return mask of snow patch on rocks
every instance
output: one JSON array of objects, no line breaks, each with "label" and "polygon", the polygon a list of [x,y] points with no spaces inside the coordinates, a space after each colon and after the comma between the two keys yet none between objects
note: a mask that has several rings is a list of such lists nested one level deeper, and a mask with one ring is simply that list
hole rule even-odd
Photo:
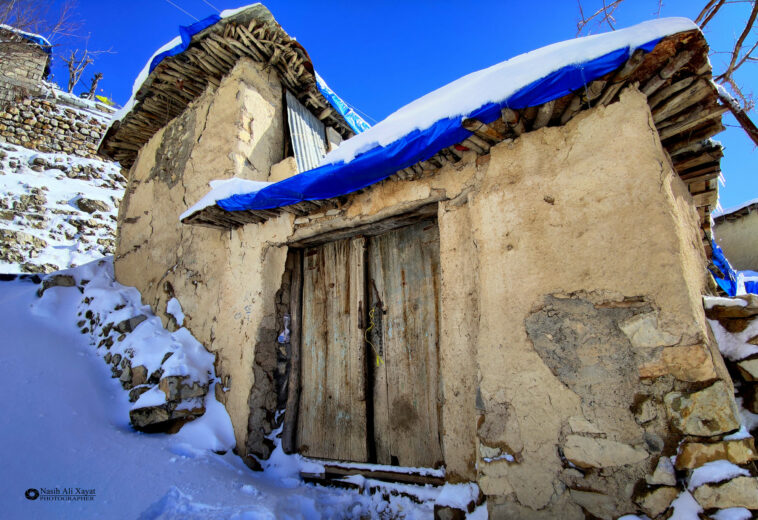
[{"label": "snow patch on rocks", "polygon": [[57,153],[43,153],[18,146],[0,143],[0,238],[4,245],[0,253],[0,273],[47,273],[84,264],[114,253],[117,212],[126,184],[118,164]]}]

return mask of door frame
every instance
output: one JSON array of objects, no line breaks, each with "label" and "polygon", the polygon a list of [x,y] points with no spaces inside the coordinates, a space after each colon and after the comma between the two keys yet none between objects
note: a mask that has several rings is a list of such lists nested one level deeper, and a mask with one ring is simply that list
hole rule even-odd
[{"label": "door frame", "polygon": [[[282,445],[285,453],[297,453],[298,447],[297,431],[299,418],[300,396],[302,385],[302,340],[303,274],[306,249],[328,243],[362,236],[366,238],[379,235],[424,221],[430,221],[439,226],[437,215],[437,202],[420,207],[414,211],[356,227],[327,232],[290,244],[288,255],[292,255],[294,266],[290,287],[290,351],[288,371],[287,396],[283,422]],[[374,431],[374,419],[373,390],[374,378],[371,361],[374,355],[368,355],[364,364],[365,375],[366,417],[366,440],[368,463],[376,463],[376,446]],[[360,309],[359,328],[365,333],[367,326],[369,294],[370,288],[368,281],[368,246],[364,250],[364,270],[367,282],[363,284],[363,304]],[[444,458],[444,451],[442,444],[442,406],[438,406],[438,414],[437,419],[440,438],[441,450]],[[437,357],[439,381],[435,390],[438,402],[441,402],[441,373]],[[371,349],[370,345],[363,345],[367,349]],[[323,459],[338,461],[340,459]]]}]

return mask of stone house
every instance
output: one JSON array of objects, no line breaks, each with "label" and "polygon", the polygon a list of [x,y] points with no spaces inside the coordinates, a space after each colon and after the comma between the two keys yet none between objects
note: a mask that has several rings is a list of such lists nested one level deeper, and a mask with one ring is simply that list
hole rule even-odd
[{"label": "stone house", "polygon": [[[216,356],[217,396],[231,415],[239,454],[253,468],[273,450],[270,433],[281,424],[284,450],[331,461],[332,475],[344,474],[338,461],[373,462],[395,466],[445,469],[410,473],[413,482],[478,482],[494,518],[585,518],[585,512],[605,518],[642,510],[657,515],[645,500],[661,490],[657,469],[685,437],[714,442],[740,427],[731,380],[707,324],[701,299],[710,289],[706,265],[710,249],[710,213],[716,202],[721,149],[708,138],[723,129],[703,35],[690,23],[665,21],[591,40],[609,45],[607,51],[528,84],[509,97],[432,125],[435,133],[411,132],[385,146],[364,147],[389,124],[360,133],[316,75],[306,51],[286,34],[264,7],[257,5],[210,22],[182,43],[184,50],[153,63],[125,116],[107,132],[99,151],[129,169],[129,184],[120,209],[115,271],[119,282],[136,287],[168,327],[176,327],[165,307],[174,296],[181,302],[188,330]],[[355,158],[317,165],[322,154],[345,140],[333,153],[354,149]],[[644,34],[634,46],[612,39]],[[208,195],[210,180],[239,179],[220,184]],[[436,107],[434,95],[414,104]],[[550,46],[538,56],[554,56]]]},{"label": "stone house", "polygon": [[0,79],[0,103],[12,101],[19,97],[24,97],[40,94],[40,82],[47,76],[51,57],[51,45],[44,37],[19,30],[9,26],[0,24]]},{"label": "stone house", "polygon": [[714,217],[714,238],[726,255],[733,267],[738,270],[758,271],[758,201],[750,201],[736,208],[727,210]]}]

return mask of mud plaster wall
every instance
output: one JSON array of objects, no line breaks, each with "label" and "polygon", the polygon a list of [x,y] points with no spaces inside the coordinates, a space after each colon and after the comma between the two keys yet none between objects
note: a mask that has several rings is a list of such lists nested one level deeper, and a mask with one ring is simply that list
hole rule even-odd
[{"label": "mud plaster wall", "polygon": [[[260,85],[253,64],[245,64],[150,141],[140,153],[122,211],[116,270],[120,282],[136,286],[159,314],[173,293],[182,303],[191,332],[219,357],[218,370],[228,391],[220,396],[230,413],[239,447],[265,457],[263,438],[277,398],[271,375],[276,333],[276,295],[282,283],[288,244],[388,218],[438,202],[442,275],[440,357],[443,450],[449,480],[479,480],[494,518],[584,518],[583,508],[602,518],[636,510],[631,495],[662,454],[671,455],[679,434],[673,431],[662,400],[669,391],[698,389],[724,377],[716,406],[730,410],[730,384],[720,357],[714,356],[701,305],[705,258],[698,236],[697,216],[686,188],[672,171],[653,126],[644,95],[628,89],[618,103],[590,111],[560,128],[545,128],[496,146],[483,158],[467,152],[464,160],[414,182],[388,180],[346,199],[335,216],[306,219],[296,227],[288,215],[230,233],[179,225],[177,215],[207,191],[207,180],[233,174],[264,180],[278,157],[266,150],[281,150],[279,120],[281,93],[270,77]],[[242,146],[253,111],[253,143],[271,136],[266,146]],[[720,426],[707,423],[700,435],[718,435]],[[171,134],[171,146],[160,146]]]},{"label": "mud plaster wall", "polygon": [[714,236],[718,244],[722,249],[733,267],[738,270],[749,270],[758,271],[758,211],[752,210],[749,214],[733,221],[724,221],[715,225]]},{"label": "mud plaster wall", "polygon": [[274,297],[281,281],[287,248],[270,248],[268,242],[283,239],[291,230],[291,217],[284,216],[259,226],[250,226],[231,232],[179,224],[179,215],[208,191],[208,181],[235,176],[257,180],[267,180],[271,165],[281,160],[283,132],[282,90],[276,74],[262,70],[251,61],[242,59],[216,90],[208,91],[152,138],[143,148],[130,173],[128,188],[121,206],[115,267],[117,279],[123,284],[138,287],[144,299],[168,326],[172,326],[165,314],[167,301],[174,296],[180,301],[186,316],[185,324],[195,337],[217,356],[217,372],[226,390],[216,392],[232,417],[238,448],[244,456],[249,436],[259,456],[267,456],[263,438],[270,428],[267,416],[258,414],[254,429],[248,437],[249,399],[273,399],[273,404],[256,402],[254,408],[276,404],[273,382],[261,377],[256,383],[257,395],[250,395],[255,373],[266,372],[256,369],[276,362],[272,342],[255,349],[261,338],[276,337]]},{"label": "mud plaster wall", "polygon": [[[440,360],[443,405],[442,438],[448,480],[478,480],[494,518],[584,518],[583,508],[602,518],[638,510],[631,498],[662,453],[673,456],[680,433],[673,431],[662,400],[674,390],[696,390],[724,378],[716,407],[732,413],[731,383],[706,328],[701,301],[706,261],[698,235],[697,216],[685,185],[675,176],[654,129],[645,97],[631,88],[613,106],[591,110],[564,127],[543,129],[493,147],[488,158],[468,155],[459,164],[446,166],[433,175],[411,182],[388,180],[349,198],[335,218],[320,218],[297,226],[291,240],[305,240],[338,230],[381,220],[438,201],[442,274]],[[718,425],[700,435],[720,434]]]},{"label": "mud plaster wall", "polygon": [[[479,263],[480,320],[477,358],[484,413],[479,424],[479,482],[485,494],[502,497],[489,502],[495,517],[536,517],[534,510],[560,511],[561,518],[584,518],[577,502],[599,517],[634,511],[633,488],[666,449],[676,449],[660,399],[677,384],[670,374],[682,359],[666,365],[664,347],[680,345],[703,365],[677,373],[685,381],[711,380],[726,375],[721,358],[712,359],[701,302],[705,258],[697,238],[697,219],[686,189],[672,171],[651,121],[645,97],[635,91],[626,91],[619,103],[589,112],[565,127],[532,133],[508,146],[495,147],[479,189],[470,195],[470,210]],[[650,417],[635,417],[631,408],[643,396],[650,401]],[[661,377],[640,382],[642,365]],[[582,470],[570,469],[562,455]]]}]

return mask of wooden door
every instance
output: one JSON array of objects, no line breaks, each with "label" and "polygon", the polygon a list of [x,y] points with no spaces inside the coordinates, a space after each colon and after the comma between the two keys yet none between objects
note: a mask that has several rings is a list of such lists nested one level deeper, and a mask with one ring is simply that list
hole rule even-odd
[{"label": "wooden door", "polygon": [[366,363],[362,319],[365,282],[365,241],[362,237],[329,243],[305,250],[303,269],[301,349],[301,388],[297,436],[298,452],[312,457],[363,462],[368,460],[366,420]]},{"label": "wooden door", "polygon": [[443,463],[439,431],[438,345],[439,341],[439,295],[440,279],[439,256],[439,232],[435,221],[427,221],[397,229],[369,239],[368,256],[369,342],[372,371],[373,425],[377,463],[407,466],[435,467]]}]

